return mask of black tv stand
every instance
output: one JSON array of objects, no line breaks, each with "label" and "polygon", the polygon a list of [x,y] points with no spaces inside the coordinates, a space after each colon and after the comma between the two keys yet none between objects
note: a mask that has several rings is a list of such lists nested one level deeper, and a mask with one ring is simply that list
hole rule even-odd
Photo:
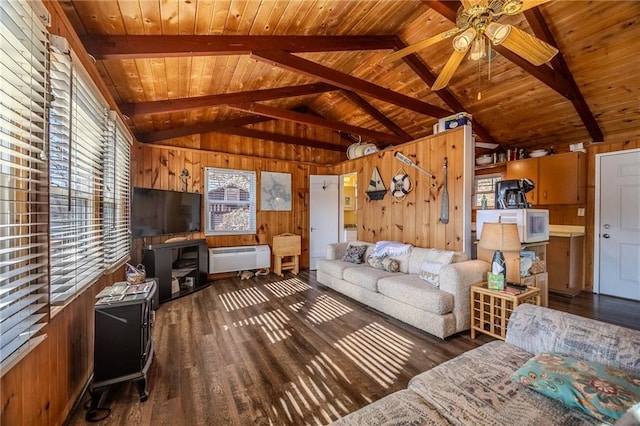
[{"label": "black tv stand", "polygon": [[[158,282],[160,304],[175,299],[205,288],[210,284],[207,279],[208,271],[207,245],[205,239],[194,239],[169,242],[146,246],[143,250],[142,262],[145,267],[147,276],[156,278]],[[172,293],[172,279],[175,275],[180,285],[180,290]],[[193,287],[186,288],[184,284],[187,278],[192,276],[194,283]]]}]

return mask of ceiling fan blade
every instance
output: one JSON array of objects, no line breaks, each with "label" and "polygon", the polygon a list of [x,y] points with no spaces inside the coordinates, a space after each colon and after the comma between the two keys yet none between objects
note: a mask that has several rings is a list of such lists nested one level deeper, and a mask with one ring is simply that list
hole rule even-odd
[{"label": "ceiling fan blade", "polygon": [[381,63],[388,63],[394,61],[410,54],[416,52],[441,41],[451,37],[463,30],[456,27],[432,37],[414,44],[405,48],[396,51],[388,55],[382,59]]},{"label": "ceiling fan blade", "polygon": [[432,91],[436,91],[446,87],[449,81],[457,69],[464,58],[468,49],[461,52],[455,49],[452,54],[440,73],[438,77],[434,83],[431,89]]},{"label": "ceiling fan blade", "polygon": [[537,66],[541,65],[549,61],[558,53],[558,49],[528,33],[518,28],[508,24],[504,25],[495,23],[491,23],[487,27],[485,34],[494,44],[503,46],[524,59]]}]

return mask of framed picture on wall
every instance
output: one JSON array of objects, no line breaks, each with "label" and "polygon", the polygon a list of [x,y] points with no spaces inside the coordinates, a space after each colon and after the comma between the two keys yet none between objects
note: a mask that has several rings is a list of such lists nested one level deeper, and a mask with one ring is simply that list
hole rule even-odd
[{"label": "framed picture on wall", "polygon": [[261,191],[260,195],[261,201],[261,210],[266,211],[291,211],[292,207],[292,197],[291,174],[287,173],[267,172],[261,172]]},{"label": "framed picture on wall", "polygon": [[352,210],[354,209],[353,196],[347,195],[345,195],[344,198],[344,209],[347,210]]}]

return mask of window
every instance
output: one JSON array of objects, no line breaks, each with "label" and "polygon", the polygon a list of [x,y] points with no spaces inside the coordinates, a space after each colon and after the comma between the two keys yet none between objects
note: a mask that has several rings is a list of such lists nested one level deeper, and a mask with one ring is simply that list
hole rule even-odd
[{"label": "window", "polygon": [[205,235],[253,234],[256,232],[256,173],[252,171],[246,171],[216,168],[205,168],[206,214],[206,224]]},{"label": "window", "polygon": [[40,333],[48,320],[47,263],[48,256],[47,172],[47,153],[45,147],[47,123],[46,103],[48,89],[46,81],[46,29],[42,21],[48,15],[40,2],[0,2],[0,231],[0,370],[4,370],[24,352],[44,338]]},{"label": "window", "polygon": [[482,204],[482,197],[485,196],[487,201],[488,208],[494,208],[495,204],[495,184],[505,178],[502,174],[488,174],[486,175],[475,176],[474,207],[480,208]]},{"label": "window", "polygon": [[107,134],[107,106],[100,96],[82,67],[76,64],[69,52],[64,52],[56,48],[56,36],[52,36],[51,63],[50,77],[52,92],[50,111],[50,263],[50,304],[62,304],[85,286],[93,282],[104,270],[104,234],[101,210],[101,198],[103,194],[103,165],[105,158],[105,141]]},{"label": "window", "polygon": [[109,112],[108,126],[104,164],[104,174],[105,178],[103,211],[104,217],[105,243],[105,264],[107,268],[118,263],[129,256],[130,244],[129,222],[130,212],[130,155],[132,140],[124,125],[114,112]]}]

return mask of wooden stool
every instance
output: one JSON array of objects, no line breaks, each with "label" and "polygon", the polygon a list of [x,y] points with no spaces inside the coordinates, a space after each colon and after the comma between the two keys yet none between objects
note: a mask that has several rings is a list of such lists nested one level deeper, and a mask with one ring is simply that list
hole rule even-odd
[{"label": "wooden stool", "polygon": [[273,237],[274,271],[275,275],[283,276],[283,270],[291,270],[294,275],[299,274],[299,257],[301,253],[301,236],[288,233],[284,233]]}]

